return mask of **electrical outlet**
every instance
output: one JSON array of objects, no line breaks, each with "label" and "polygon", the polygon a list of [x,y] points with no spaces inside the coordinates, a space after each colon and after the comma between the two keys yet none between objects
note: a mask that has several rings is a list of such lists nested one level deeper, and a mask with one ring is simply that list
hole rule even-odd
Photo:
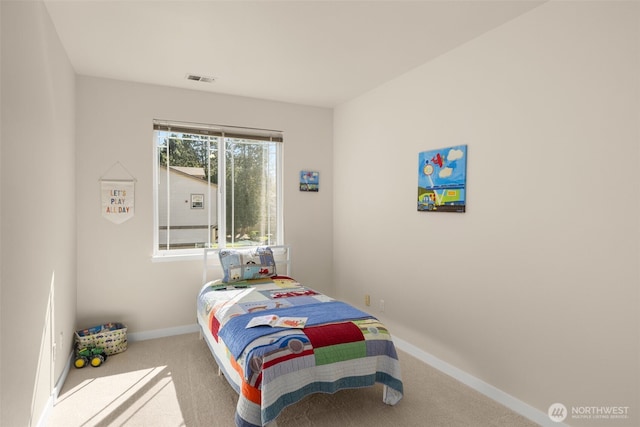
[{"label": "electrical outlet", "polygon": [[379,303],[379,308],[380,312],[384,312],[385,310],[385,302],[382,298]]},{"label": "electrical outlet", "polygon": [[365,297],[365,304],[366,306],[370,306],[370,295],[366,294]]}]

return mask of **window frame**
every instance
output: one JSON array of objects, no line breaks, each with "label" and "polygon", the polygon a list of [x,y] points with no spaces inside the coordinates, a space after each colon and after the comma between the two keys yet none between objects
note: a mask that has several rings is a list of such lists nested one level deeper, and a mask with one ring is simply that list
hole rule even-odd
[{"label": "window frame", "polygon": [[[158,146],[158,131],[170,131],[189,134],[200,134],[218,137],[217,157],[218,171],[226,171],[227,163],[226,159],[227,139],[234,138],[273,142],[277,143],[275,153],[276,229],[275,238],[270,245],[284,245],[283,178],[283,154],[284,148],[282,131],[205,124],[153,119],[153,148],[152,152],[153,164],[153,239],[152,261],[161,261],[202,259],[204,248],[160,249],[159,180],[160,166]],[[227,247],[226,236],[226,231],[229,227],[226,223],[226,173],[218,173],[217,189],[215,194],[217,203],[216,212],[218,231],[217,241],[211,241],[211,246],[220,249]],[[209,185],[208,194],[208,200],[212,201],[212,189]],[[205,204],[205,209],[211,209],[211,202]]]}]

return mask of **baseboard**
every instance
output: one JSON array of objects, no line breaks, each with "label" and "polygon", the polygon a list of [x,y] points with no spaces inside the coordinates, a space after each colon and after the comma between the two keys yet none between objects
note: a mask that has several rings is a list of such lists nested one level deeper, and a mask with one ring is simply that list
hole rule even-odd
[{"label": "baseboard", "polygon": [[199,327],[195,322],[194,324],[175,327],[170,328],[139,332],[129,333],[126,339],[131,342],[167,337],[177,335],[199,332]]},{"label": "baseboard", "polygon": [[37,427],[44,427],[47,425],[50,414],[63,386],[65,382],[71,366],[73,362],[73,357],[74,355],[73,350],[69,355],[64,369],[57,381],[50,395],[37,423]]},{"label": "baseboard", "polygon": [[537,409],[493,386],[444,361],[401,339],[394,336],[393,340],[398,348],[438,370],[454,378],[464,384],[497,402],[528,419],[542,426],[549,427],[568,427],[567,424],[554,422],[549,418],[548,414]]}]

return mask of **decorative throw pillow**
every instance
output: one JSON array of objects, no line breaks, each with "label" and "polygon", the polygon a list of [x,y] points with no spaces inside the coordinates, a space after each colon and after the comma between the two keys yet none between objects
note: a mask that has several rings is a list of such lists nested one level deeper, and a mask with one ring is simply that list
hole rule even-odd
[{"label": "decorative throw pillow", "polygon": [[224,274],[222,282],[227,283],[276,276],[276,265],[271,248],[267,247],[257,247],[259,248],[241,249],[222,249],[219,253],[219,258]]}]

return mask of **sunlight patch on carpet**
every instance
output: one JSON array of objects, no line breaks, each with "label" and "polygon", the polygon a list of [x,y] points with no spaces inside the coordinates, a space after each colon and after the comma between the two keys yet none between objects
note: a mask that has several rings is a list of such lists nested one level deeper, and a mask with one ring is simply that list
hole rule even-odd
[{"label": "sunlight patch on carpet", "polygon": [[[160,418],[169,425],[180,426],[184,423],[171,373],[167,366],[158,366],[149,369],[145,369],[114,375],[87,379],[58,397],[55,407],[64,411],[69,422],[69,415],[73,414],[77,426],[109,425],[113,423],[117,425],[125,425],[134,415],[138,420],[147,418],[152,424]],[[93,396],[88,405],[85,399],[82,405],[77,405],[73,395],[79,392]]]}]

